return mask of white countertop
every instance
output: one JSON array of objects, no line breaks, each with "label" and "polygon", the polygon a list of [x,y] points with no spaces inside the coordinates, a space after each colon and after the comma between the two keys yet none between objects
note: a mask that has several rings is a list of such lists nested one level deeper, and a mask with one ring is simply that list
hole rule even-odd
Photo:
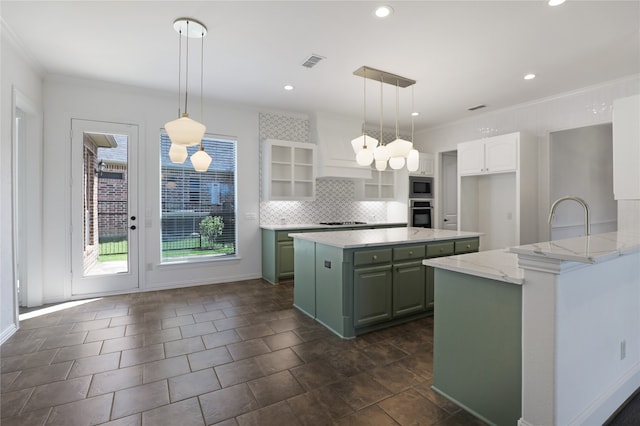
[{"label": "white countertop", "polygon": [[423,260],[423,264],[425,265],[467,274],[520,285],[524,283],[523,270],[518,267],[518,259],[517,254],[506,251],[502,249],[486,251]]},{"label": "white countertop", "polygon": [[260,228],[269,230],[282,231],[307,229],[330,229],[351,228],[362,227],[364,228],[372,226],[391,226],[406,227],[408,222],[369,222],[364,224],[329,225],[321,224],[264,224],[260,225]]},{"label": "white countertop", "polygon": [[600,234],[531,244],[513,247],[510,251],[517,254],[544,258],[586,263],[597,263],[602,262],[627,254],[634,253],[640,251],[640,234],[635,234],[623,232],[610,232]]},{"label": "white countertop", "polygon": [[350,248],[372,247],[396,244],[422,243],[435,241],[478,237],[483,233],[424,228],[406,227],[399,227],[398,228],[370,229],[327,232],[293,233],[288,235],[291,237],[311,241],[318,243],[345,249]]}]

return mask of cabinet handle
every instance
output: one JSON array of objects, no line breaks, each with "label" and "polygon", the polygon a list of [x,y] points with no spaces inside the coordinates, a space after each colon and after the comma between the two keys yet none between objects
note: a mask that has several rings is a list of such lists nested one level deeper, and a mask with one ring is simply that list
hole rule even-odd
[{"label": "cabinet handle", "polygon": [[409,251],[409,255],[413,255],[413,251]]},{"label": "cabinet handle", "polygon": [[378,259],[377,255],[373,255],[372,258],[372,260],[377,260]]},{"label": "cabinet handle", "polygon": [[444,250],[442,247],[440,250],[441,253],[445,251]]},{"label": "cabinet handle", "polygon": [[466,248],[470,249],[468,248],[471,248],[471,246],[472,245],[468,244],[467,243]]}]

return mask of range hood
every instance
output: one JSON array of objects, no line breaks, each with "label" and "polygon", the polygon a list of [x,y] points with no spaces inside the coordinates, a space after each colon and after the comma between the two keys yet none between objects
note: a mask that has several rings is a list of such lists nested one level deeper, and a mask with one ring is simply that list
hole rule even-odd
[{"label": "range hood", "polygon": [[323,112],[317,112],[310,117],[311,137],[317,144],[317,177],[357,179],[372,179],[372,168],[360,166],[356,163],[354,153],[350,141],[362,133],[361,119],[346,117],[331,113]]}]

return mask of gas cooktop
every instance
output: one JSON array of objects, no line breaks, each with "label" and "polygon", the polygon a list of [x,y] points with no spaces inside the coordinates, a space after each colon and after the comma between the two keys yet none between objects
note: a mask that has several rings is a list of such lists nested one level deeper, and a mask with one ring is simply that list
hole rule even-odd
[{"label": "gas cooktop", "polygon": [[345,221],[343,222],[320,222],[321,225],[323,225],[338,226],[343,225],[355,225],[366,224],[366,222],[354,221]]}]

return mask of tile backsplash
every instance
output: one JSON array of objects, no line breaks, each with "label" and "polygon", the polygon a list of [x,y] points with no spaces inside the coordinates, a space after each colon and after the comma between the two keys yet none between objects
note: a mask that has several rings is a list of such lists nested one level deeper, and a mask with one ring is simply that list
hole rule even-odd
[{"label": "tile backsplash", "polygon": [[[326,179],[318,178],[316,182],[316,199],[312,201],[260,201],[260,223],[264,225],[281,224],[301,224],[334,221],[350,221],[379,222],[387,220],[387,202],[363,202],[355,201],[355,182],[348,179]],[[310,142],[310,123],[308,119],[288,116],[271,113],[261,113],[259,117],[259,133],[260,141],[271,138],[276,139],[306,142]],[[260,187],[262,192],[262,171],[260,177]]]}]

